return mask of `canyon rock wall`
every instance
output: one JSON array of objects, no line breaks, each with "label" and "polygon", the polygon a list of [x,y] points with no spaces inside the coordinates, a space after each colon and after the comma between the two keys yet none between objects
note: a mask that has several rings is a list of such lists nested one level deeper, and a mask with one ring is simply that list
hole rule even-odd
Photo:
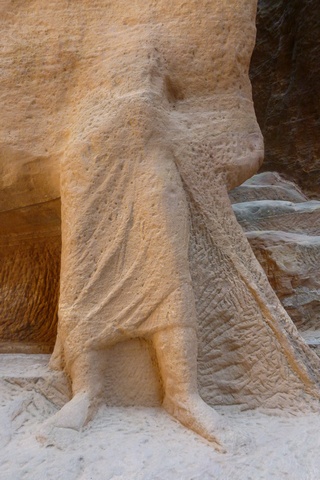
[{"label": "canyon rock wall", "polygon": [[310,196],[319,198],[320,176],[320,145],[319,141],[320,123],[320,97],[319,93],[320,75],[320,20],[318,0],[260,0],[258,4],[257,27],[257,40],[252,59],[250,74],[253,86],[253,95],[257,117],[265,139],[265,159],[262,169],[278,171],[299,184]]}]

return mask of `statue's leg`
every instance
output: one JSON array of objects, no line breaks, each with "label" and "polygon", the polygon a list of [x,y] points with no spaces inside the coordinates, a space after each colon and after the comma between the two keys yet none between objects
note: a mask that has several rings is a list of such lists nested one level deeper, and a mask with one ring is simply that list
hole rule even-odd
[{"label": "statue's leg", "polygon": [[53,428],[67,428],[79,431],[94,415],[101,403],[103,391],[103,375],[101,369],[103,363],[101,358],[102,352],[92,350],[90,351],[85,351],[75,359],[70,367],[70,371],[72,382],[72,399],[63,406],[58,412],[43,423],[37,434],[38,441],[44,440],[48,438]]},{"label": "statue's leg", "polygon": [[221,446],[219,442],[219,430],[222,426],[222,420],[218,413],[206,404],[199,395],[197,384],[197,338],[196,331],[191,327],[177,327],[165,329],[154,334],[153,339],[153,344],[156,351],[157,358],[164,388],[164,394],[163,407],[174,417],[184,425],[210,441],[215,443],[221,451]]},{"label": "statue's leg", "polygon": [[[59,318],[59,330],[64,352],[63,359],[64,367],[72,380],[74,398],[48,422],[56,426],[79,428],[90,418],[96,403],[92,400],[101,393],[95,390],[102,382],[103,375],[99,368],[99,352],[113,343],[132,337],[150,337],[156,332],[154,340],[164,381],[182,382],[181,395],[173,394],[168,386],[165,406],[178,420],[214,442],[217,414],[204,404],[197,392],[197,339],[193,329],[197,322],[189,266],[188,250],[189,238],[189,210],[183,185],[166,138],[160,143],[157,129],[167,124],[167,116],[160,117],[157,125],[158,111],[143,99],[130,97],[130,105],[120,105],[110,117],[95,134],[88,134],[87,141],[71,147],[62,163],[62,224],[63,240]],[[176,370],[173,380],[167,371],[169,366],[161,353],[162,343],[169,352],[164,356],[172,359]],[[174,332],[177,327],[179,342],[165,332]],[[133,130],[128,118],[138,122]]]},{"label": "statue's leg", "polygon": [[63,368],[63,345],[58,331],[55,344],[53,352],[51,356],[49,364],[50,368],[51,368],[55,370],[62,370]]}]

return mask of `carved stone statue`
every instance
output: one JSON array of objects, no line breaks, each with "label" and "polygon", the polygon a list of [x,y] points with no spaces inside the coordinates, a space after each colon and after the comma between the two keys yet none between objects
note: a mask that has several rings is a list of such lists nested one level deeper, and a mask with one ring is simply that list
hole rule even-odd
[{"label": "carved stone statue", "polygon": [[104,351],[116,343],[135,338],[145,338],[154,348],[163,386],[165,409],[182,423],[211,441],[219,442],[219,416],[199,396],[197,381],[197,327],[200,336],[199,373],[210,378],[207,387],[200,384],[202,396],[213,405],[218,397],[215,388],[219,388],[222,401],[271,406],[311,403],[319,397],[316,374],[318,360],[303,342],[275,296],[232,213],[227,192],[254,174],[262,163],[263,143],[254,113],[248,69],[255,38],[256,0],[194,0],[169,3],[165,0],[132,2],[96,0],[42,2],[38,0],[29,5],[17,6],[14,18],[7,9],[4,13],[8,55],[3,61],[5,74],[0,87],[1,102],[4,106],[0,136],[3,168],[9,178],[12,167],[5,162],[12,161],[26,172],[26,158],[32,175],[35,167],[42,173],[39,190],[8,189],[7,202],[18,194],[36,204],[44,196],[61,196],[62,216],[62,248],[58,335],[51,363],[53,368],[63,368],[71,378],[73,397],[46,425],[80,429],[89,420],[103,400],[101,360]]}]

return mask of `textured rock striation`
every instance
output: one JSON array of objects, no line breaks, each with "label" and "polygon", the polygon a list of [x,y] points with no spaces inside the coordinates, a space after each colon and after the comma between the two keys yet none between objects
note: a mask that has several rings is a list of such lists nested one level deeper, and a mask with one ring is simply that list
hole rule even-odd
[{"label": "textured rock striation", "polygon": [[[6,188],[0,192],[0,220],[1,224],[0,241],[0,351],[25,352],[51,352],[56,338],[61,249],[60,208],[60,199],[30,204],[28,199],[19,207],[17,197],[11,202],[11,197],[15,197],[15,192],[19,195],[19,186],[15,185],[14,181],[3,176],[0,181],[8,181]],[[4,167],[10,167],[10,161],[3,157],[5,161]]]},{"label": "textured rock striation", "polygon": [[257,40],[252,59],[250,74],[253,86],[253,95],[257,117],[265,139],[265,159],[262,169],[281,172],[294,181],[313,197],[319,198],[320,174],[320,145],[319,141],[320,123],[320,98],[319,94],[320,74],[320,21],[318,0],[260,0],[258,4],[257,27]]},{"label": "textured rock striation", "polygon": [[247,237],[258,259],[265,270],[272,285],[287,311],[299,329],[303,330],[314,329],[320,329],[320,285],[319,270],[320,236],[272,231],[259,231],[247,232]]},{"label": "textured rock striation", "polygon": [[317,348],[318,343],[316,339],[320,330],[320,282],[319,269],[320,247],[320,201],[310,201],[304,196],[296,185],[281,178],[277,173],[266,172],[255,176],[230,193],[231,200],[235,202],[233,206],[237,219],[243,228],[257,258],[264,269],[272,286],[276,292],[286,310],[310,345]]},{"label": "textured rock striation", "polygon": [[9,241],[1,244],[0,249],[1,277],[0,302],[0,352],[48,352],[52,351],[56,336],[59,287],[59,276],[61,249],[61,238],[57,237],[43,238],[32,237],[27,242],[18,237],[15,242]]},{"label": "textured rock striation", "polygon": [[263,172],[255,175],[239,186],[229,192],[229,197],[232,204],[255,201],[256,200],[278,200],[296,203],[304,202],[308,200],[307,196],[292,182],[288,181],[283,178],[276,172]]}]

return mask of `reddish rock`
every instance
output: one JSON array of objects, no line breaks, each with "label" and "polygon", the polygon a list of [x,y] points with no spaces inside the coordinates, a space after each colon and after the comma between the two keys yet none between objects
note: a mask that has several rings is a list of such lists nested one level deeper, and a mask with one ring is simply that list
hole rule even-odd
[{"label": "reddish rock", "polygon": [[270,282],[288,313],[298,328],[302,330],[320,329],[320,285],[319,264],[318,260],[320,255],[320,236],[315,236],[275,231],[254,231],[247,233],[247,237],[257,257],[267,274]]}]

